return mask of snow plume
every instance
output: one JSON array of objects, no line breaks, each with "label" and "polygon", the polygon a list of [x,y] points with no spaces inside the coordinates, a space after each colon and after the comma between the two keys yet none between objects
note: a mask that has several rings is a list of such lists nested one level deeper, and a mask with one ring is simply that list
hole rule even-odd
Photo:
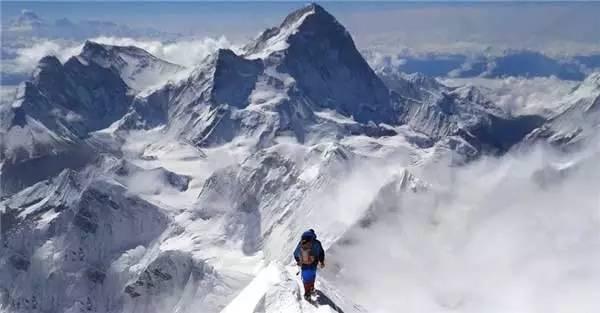
[{"label": "snow plume", "polygon": [[595,144],[586,150],[566,156],[541,147],[527,153],[512,153],[499,158],[485,158],[464,167],[454,168],[441,165],[433,169],[425,169],[417,174],[432,185],[425,190],[385,193],[381,192],[371,208],[379,213],[376,220],[358,225],[347,233],[329,252],[329,275],[346,295],[373,312],[418,312],[596,312],[600,305],[596,292],[600,286],[600,201],[598,193],[600,166],[600,145]]}]

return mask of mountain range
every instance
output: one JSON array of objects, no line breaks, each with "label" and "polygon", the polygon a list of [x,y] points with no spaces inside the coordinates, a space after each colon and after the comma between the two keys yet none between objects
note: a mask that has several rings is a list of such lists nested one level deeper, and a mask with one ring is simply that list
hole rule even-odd
[{"label": "mountain range", "polygon": [[[551,144],[565,150],[573,149],[596,133],[599,125],[600,81],[594,73],[561,101],[557,115],[513,115],[497,106],[475,87],[447,87],[435,79],[418,74],[407,75],[394,69],[373,70],[358,51],[349,32],[323,7],[313,3],[289,14],[280,25],[266,30],[238,51],[220,49],[191,69],[159,59],[140,48],[105,45],[87,41],[80,53],[63,63],[51,55],[41,59],[30,79],[20,86],[15,100],[0,107],[0,186],[1,190],[0,309],[13,312],[243,312],[311,312],[319,309],[298,301],[293,267],[287,267],[298,233],[314,226],[325,247],[338,251],[351,244],[357,234],[380,222],[395,208],[387,200],[429,192],[431,186],[417,175],[421,167],[434,166],[449,159],[452,166],[460,166],[481,157],[526,149],[533,143]],[[366,312],[362,307],[340,293],[333,280],[344,264],[335,264],[321,283],[323,306],[338,312]],[[344,192],[360,181],[369,181],[369,186],[348,194]],[[373,163],[385,165],[377,170],[370,168]]]}]

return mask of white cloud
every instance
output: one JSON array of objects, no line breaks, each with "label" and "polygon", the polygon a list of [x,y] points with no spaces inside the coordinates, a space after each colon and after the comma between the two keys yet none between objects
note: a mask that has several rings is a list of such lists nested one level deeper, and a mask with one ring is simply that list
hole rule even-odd
[{"label": "white cloud", "polygon": [[164,59],[173,63],[190,67],[198,64],[206,57],[218,49],[225,48],[236,49],[236,47],[224,37],[215,38],[208,37],[200,39],[192,39],[166,43],[159,41],[146,41],[129,38],[105,37],[97,37],[90,40],[100,43],[113,45],[128,46],[130,45],[139,47],[160,58]]},{"label": "white cloud", "polygon": [[346,235],[346,243],[333,247],[328,262],[342,266],[336,276],[331,276],[344,293],[372,312],[396,312],[401,307],[404,312],[596,312],[600,304],[600,299],[593,293],[600,285],[600,249],[600,199],[598,195],[599,146],[595,144],[582,152],[565,156],[543,148],[524,154],[511,154],[498,158],[486,158],[464,167],[453,168],[442,165],[418,174],[433,185],[431,190],[421,194],[406,193],[380,199],[385,208],[377,221],[366,228],[355,230]]},{"label": "white cloud", "polygon": [[397,54],[390,54],[392,55],[382,53],[377,51],[362,51],[363,55],[369,65],[376,71],[387,68],[391,68],[396,69],[405,64],[406,60]]},{"label": "white cloud", "polygon": [[[131,45],[139,47],[158,57],[179,65],[190,67],[198,64],[211,53],[221,48],[225,48],[236,49],[236,47],[224,37],[214,38],[188,39],[172,42],[163,42],[156,40],[140,40],[132,38],[106,37],[96,37],[89,40],[105,44],[126,46]],[[35,67],[41,58],[48,55],[54,55],[63,62],[72,56],[79,54],[83,46],[83,42],[74,42],[51,40],[42,40],[36,42],[29,46],[15,49],[16,58],[9,60],[3,60],[3,72],[12,73],[30,73]]]},{"label": "white cloud", "polygon": [[9,103],[13,101],[15,97],[17,92],[17,88],[14,86],[0,86],[0,105],[2,105],[6,103]]},{"label": "white cloud", "polygon": [[14,73],[29,73],[34,69],[38,61],[45,56],[52,55],[56,56],[63,62],[73,55],[77,54],[81,49],[81,45],[75,45],[58,41],[46,40],[37,42],[30,46],[16,49],[16,58],[10,61],[5,60],[7,68],[3,70]]}]

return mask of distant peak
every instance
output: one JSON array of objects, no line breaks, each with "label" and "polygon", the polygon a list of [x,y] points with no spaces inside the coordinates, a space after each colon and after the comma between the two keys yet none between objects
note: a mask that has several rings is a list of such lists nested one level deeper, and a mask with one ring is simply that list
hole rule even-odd
[{"label": "distant peak", "polygon": [[93,41],[87,40],[86,40],[83,47],[82,52],[83,54],[93,52],[102,51],[106,50],[106,46]]},{"label": "distant peak", "polygon": [[217,57],[218,58],[237,57],[238,57],[231,49],[223,48],[219,48],[216,53]]},{"label": "distant peak", "polygon": [[112,56],[114,59],[119,54],[123,53],[132,56],[146,57],[150,57],[155,58],[150,53],[143,49],[135,46],[123,46],[106,44],[98,43],[93,41],[87,40],[85,43],[80,56],[88,59],[96,57],[105,57]]},{"label": "distant peak", "polygon": [[18,17],[13,21],[12,26],[17,27],[30,27],[39,26],[43,24],[44,22],[37,14],[32,11],[27,9],[23,9]]},{"label": "distant peak", "polygon": [[38,65],[39,68],[47,69],[48,68],[57,68],[62,66],[61,62],[60,61],[57,57],[52,55],[48,55],[39,60]]}]

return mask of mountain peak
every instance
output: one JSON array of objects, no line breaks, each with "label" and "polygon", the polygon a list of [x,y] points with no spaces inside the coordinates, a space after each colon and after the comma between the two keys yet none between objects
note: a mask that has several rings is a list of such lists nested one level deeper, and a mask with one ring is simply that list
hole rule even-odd
[{"label": "mountain peak", "polygon": [[330,35],[337,32],[343,34],[349,38],[350,36],[342,25],[338,23],[334,16],[317,4],[312,3],[289,14],[278,27],[269,28],[260,34],[258,38],[247,46],[245,56],[251,58],[265,58],[273,53],[287,49],[290,44],[290,40],[295,36],[300,34],[313,35],[323,33]]},{"label": "mountain peak", "polygon": [[133,46],[123,46],[103,44],[87,40],[80,54],[75,58],[84,64],[93,63],[102,67],[110,70],[119,75],[128,86],[135,90],[141,91],[145,88],[157,85],[167,80],[167,79],[183,69],[183,67],[158,58],[144,49]]},{"label": "mountain peak", "polygon": [[311,3],[291,13],[285,18],[280,27],[281,28],[285,26],[297,24],[300,20],[300,27],[307,16],[312,15],[320,19],[327,20],[332,22],[336,21],[334,17],[322,7],[315,3]]},{"label": "mountain peak", "polygon": [[41,68],[54,68],[61,67],[62,65],[59,59],[55,56],[51,55],[48,55],[41,58],[38,63],[38,67]]},{"label": "mountain peak", "polygon": [[45,23],[44,22],[37,14],[30,10],[26,9],[22,10],[20,15],[13,21],[11,27],[16,28],[35,28],[40,26]]},{"label": "mountain peak", "polygon": [[39,60],[36,68],[33,72],[32,76],[32,80],[38,84],[40,84],[45,87],[52,86],[62,81],[64,77],[63,65],[57,57],[52,55],[48,55]]},{"label": "mountain peak", "polygon": [[86,40],[82,49],[82,54],[84,54],[96,52],[104,50],[106,50],[105,46],[99,43],[93,41],[87,40]]},{"label": "mountain peak", "polygon": [[361,123],[369,122],[393,124],[397,123],[389,91],[369,66],[357,49],[351,36],[336,18],[319,5],[313,3],[297,10],[288,15],[278,27],[267,29],[254,41],[245,47],[245,59],[266,59],[265,66],[277,66],[277,71],[285,72],[295,79],[295,84],[317,109],[332,109]]}]

